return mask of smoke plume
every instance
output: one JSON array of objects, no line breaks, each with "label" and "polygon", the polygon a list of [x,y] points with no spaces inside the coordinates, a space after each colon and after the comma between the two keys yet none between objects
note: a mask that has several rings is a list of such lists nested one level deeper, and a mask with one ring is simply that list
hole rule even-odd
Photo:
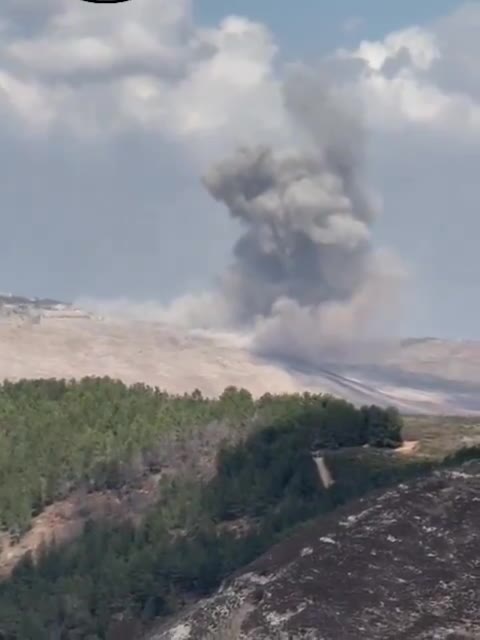
[{"label": "smoke plume", "polygon": [[329,351],[350,345],[380,328],[378,321],[395,300],[399,270],[390,256],[373,251],[371,229],[378,213],[378,204],[368,189],[363,175],[364,157],[364,132],[358,106],[337,91],[330,89],[322,77],[304,69],[297,69],[288,78],[284,87],[285,106],[296,128],[297,142],[295,148],[275,149],[265,146],[239,149],[234,155],[211,169],[204,178],[204,184],[212,196],[226,206],[232,217],[240,221],[243,231],[235,246],[231,266],[221,279],[219,297],[222,318],[235,327],[253,330],[256,349],[271,354],[316,359]]},{"label": "smoke plume", "polygon": [[364,133],[360,106],[337,87],[333,89],[319,73],[296,67],[284,83],[284,102],[294,142],[287,147],[261,145],[241,148],[208,171],[202,181],[213,198],[225,205],[230,215],[240,223],[241,230],[229,267],[212,290],[179,298],[167,307],[121,305],[138,317],[154,318],[173,325],[218,332],[265,355],[307,361],[317,364],[328,359],[350,358],[366,345],[370,356],[373,338],[378,349],[379,337],[392,337],[391,323],[398,313],[399,286],[404,276],[402,267],[388,252],[375,250],[372,240],[372,227],[379,212],[379,203],[367,186],[364,174]]}]

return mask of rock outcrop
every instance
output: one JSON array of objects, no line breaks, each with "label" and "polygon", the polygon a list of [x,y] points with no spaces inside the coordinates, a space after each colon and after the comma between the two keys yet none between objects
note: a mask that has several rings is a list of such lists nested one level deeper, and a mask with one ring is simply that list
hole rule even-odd
[{"label": "rock outcrop", "polygon": [[480,462],[474,461],[453,470],[445,470],[370,496],[308,524],[289,539],[277,545],[268,553],[234,576],[212,597],[195,605],[176,620],[158,630],[148,640],[201,640],[213,638],[220,640],[267,640],[305,637],[320,640],[453,640],[480,638]]}]

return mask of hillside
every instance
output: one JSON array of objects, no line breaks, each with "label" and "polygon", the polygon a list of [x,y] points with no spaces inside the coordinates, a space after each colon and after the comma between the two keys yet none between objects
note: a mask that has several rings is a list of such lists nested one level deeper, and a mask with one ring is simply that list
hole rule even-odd
[{"label": "hillside", "polygon": [[[182,615],[174,638],[183,637],[190,616],[201,615],[195,605],[278,542],[287,540],[300,524],[354,503],[358,498],[414,477],[419,482],[466,457],[478,458],[478,446],[480,430],[476,417],[458,419],[411,416],[403,420],[396,409],[379,407],[394,397],[357,380],[366,363],[350,363],[355,379],[332,373],[339,363],[327,363],[324,370],[309,371],[304,365],[268,362],[252,355],[231,337],[182,332],[157,323],[99,317],[58,302],[0,298],[3,359],[0,363],[7,379],[0,387],[0,637],[4,640],[49,640],[53,638],[101,640],[136,639],[163,620]],[[238,611],[236,594],[228,610],[249,624],[248,603]],[[303,393],[309,387],[348,396],[353,404],[326,394]],[[424,342],[401,344],[397,349],[422,349]],[[284,388],[302,393],[278,393]]]},{"label": "hillside", "polygon": [[37,380],[4,383],[0,388],[0,520],[3,548],[0,554],[0,634],[3,640],[49,640],[53,638],[101,640],[116,638],[116,619],[123,616],[143,629],[217,588],[222,580],[258,556],[298,524],[320,513],[326,513],[375,487],[389,485],[411,475],[431,472],[431,461],[409,463],[395,452],[402,442],[402,421],[398,411],[371,406],[360,410],[345,401],[322,395],[303,394],[275,396],[268,394],[255,401],[247,391],[229,388],[217,399],[206,399],[198,392],[175,396],[143,385],[128,386],[108,379],[88,378],[81,381]]},{"label": "hillside", "polygon": [[344,397],[357,404],[372,403],[384,406],[394,404],[406,413],[447,414],[480,414],[480,343],[433,340],[412,340],[388,345],[380,350],[372,350],[371,358],[352,356],[350,361],[335,362],[327,361],[320,367],[311,367],[303,363],[277,362],[254,355],[233,336],[184,331],[158,322],[133,320],[125,317],[102,317],[53,301],[37,301],[3,296],[0,300],[0,379],[38,378],[42,377],[79,378],[86,376],[108,376],[132,384],[140,381],[176,393],[199,388],[205,395],[216,395],[229,385],[247,388],[257,397],[267,392],[275,393],[303,391],[327,392]]},{"label": "hillside", "polygon": [[480,635],[480,615],[478,609],[478,594],[480,587],[480,565],[478,555],[480,540],[480,465],[477,460],[454,469],[436,472],[433,476],[408,482],[391,489],[368,496],[304,527],[291,538],[279,544],[227,582],[214,596],[196,605],[179,619],[150,636],[148,640],[236,640],[274,640],[282,638],[314,638],[318,640],[431,640],[477,639]]}]

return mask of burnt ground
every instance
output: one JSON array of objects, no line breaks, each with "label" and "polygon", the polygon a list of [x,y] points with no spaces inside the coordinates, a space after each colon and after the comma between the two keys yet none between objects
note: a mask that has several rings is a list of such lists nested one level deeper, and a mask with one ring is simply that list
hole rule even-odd
[{"label": "burnt ground", "polygon": [[269,552],[233,577],[212,597],[195,605],[175,621],[157,631],[149,640],[198,640],[208,638],[253,640],[308,637],[323,640],[463,640],[480,638],[480,462],[474,461],[452,470],[446,470],[373,494],[306,525],[289,539],[272,548]]}]

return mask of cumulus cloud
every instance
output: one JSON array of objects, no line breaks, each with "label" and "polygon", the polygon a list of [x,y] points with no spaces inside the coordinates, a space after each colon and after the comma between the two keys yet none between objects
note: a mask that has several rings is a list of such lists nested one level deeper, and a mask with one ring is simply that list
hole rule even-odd
[{"label": "cumulus cloud", "polygon": [[409,125],[423,126],[435,131],[448,132],[456,137],[463,132],[478,132],[480,128],[480,105],[478,101],[479,76],[474,61],[478,53],[478,43],[473,37],[474,27],[480,20],[479,5],[467,4],[452,14],[426,27],[414,26],[388,34],[383,40],[374,41],[364,40],[356,49],[337,51],[338,59],[360,61],[363,67],[356,80],[356,86],[368,109],[372,126],[385,129],[402,129]]},{"label": "cumulus cloud", "polygon": [[[218,134],[228,128],[232,118],[244,123],[245,133],[266,114],[276,97],[272,63],[277,50],[268,31],[261,25],[244,18],[231,16],[215,28],[203,28],[193,25],[189,0],[138,0],[113,7],[63,0],[51,0],[39,9],[39,4],[30,0],[22,0],[19,4],[8,1],[4,14],[3,28],[0,32],[0,107],[34,130],[45,132],[60,126],[80,135],[114,133],[140,128],[171,136]],[[275,109],[266,123],[275,126]],[[252,104],[257,104],[257,111],[252,112]]]},{"label": "cumulus cloud", "polygon": [[[79,132],[102,133],[139,128],[188,138],[210,134],[229,139],[254,138],[260,130],[267,136],[280,136],[287,126],[281,98],[281,80],[275,72],[276,43],[265,26],[243,17],[230,16],[214,27],[207,28],[194,24],[190,0],[140,0],[111,7],[67,0],[5,0],[2,6],[0,34],[0,109],[20,118],[23,124],[43,130],[62,125]],[[476,64],[479,15],[478,4],[469,3],[450,15],[427,26],[415,26],[388,34],[382,41],[363,40],[355,49],[339,51],[330,56],[330,64],[334,61],[350,71],[347,79],[367,107],[373,128],[403,127],[407,122],[431,126],[479,129],[480,113],[477,102],[480,80]]]},{"label": "cumulus cloud", "polygon": [[415,290],[415,300],[408,312],[410,319],[404,331],[453,336],[477,336],[476,319],[479,312],[473,289],[479,286],[476,240],[480,231],[477,214],[478,184],[474,174],[480,160],[479,130],[480,122],[480,78],[476,62],[479,53],[478,32],[480,9],[478,3],[467,3],[453,12],[421,26],[414,26],[389,34],[378,40],[366,40],[350,50],[337,52],[331,57],[339,69],[345,69],[346,82],[355,89],[365,106],[369,133],[369,157],[371,169],[383,192],[387,214],[379,226],[382,237],[398,249],[415,270],[415,278],[411,283]]},{"label": "cumulus cloud", "polygon": [[[229,138],[254,137],[262,127],[267,135],[278,136],[287,125],[281,104],[281,83],[273,70],[277,48],[272,36],[264,26],[243,17],[230,16],[213,28],[200,27],[193,22],[191,4],[188,0],[138,0],[113,7],[63,0],[47,0],[40,4],[31,0],[7,0],[3,7],[0,34],[0,107],[35,129],[45,130],[60,124],[78,132],[103,133],[141,127],[162,133],[187,137],[210,134]],[[335,52],[329,59],[343,62],[346,69],[353,60],[359,64],[349,78],[367,107],[375,127],[402,127],[406,123],[479,129],[480,113],[477,101],[480,81],[475,64],[479,15],[478,5],[468,4],[449,16],[424,27],[415,26],[388,34],[383,40],[361,42],[357,48]]]}]

